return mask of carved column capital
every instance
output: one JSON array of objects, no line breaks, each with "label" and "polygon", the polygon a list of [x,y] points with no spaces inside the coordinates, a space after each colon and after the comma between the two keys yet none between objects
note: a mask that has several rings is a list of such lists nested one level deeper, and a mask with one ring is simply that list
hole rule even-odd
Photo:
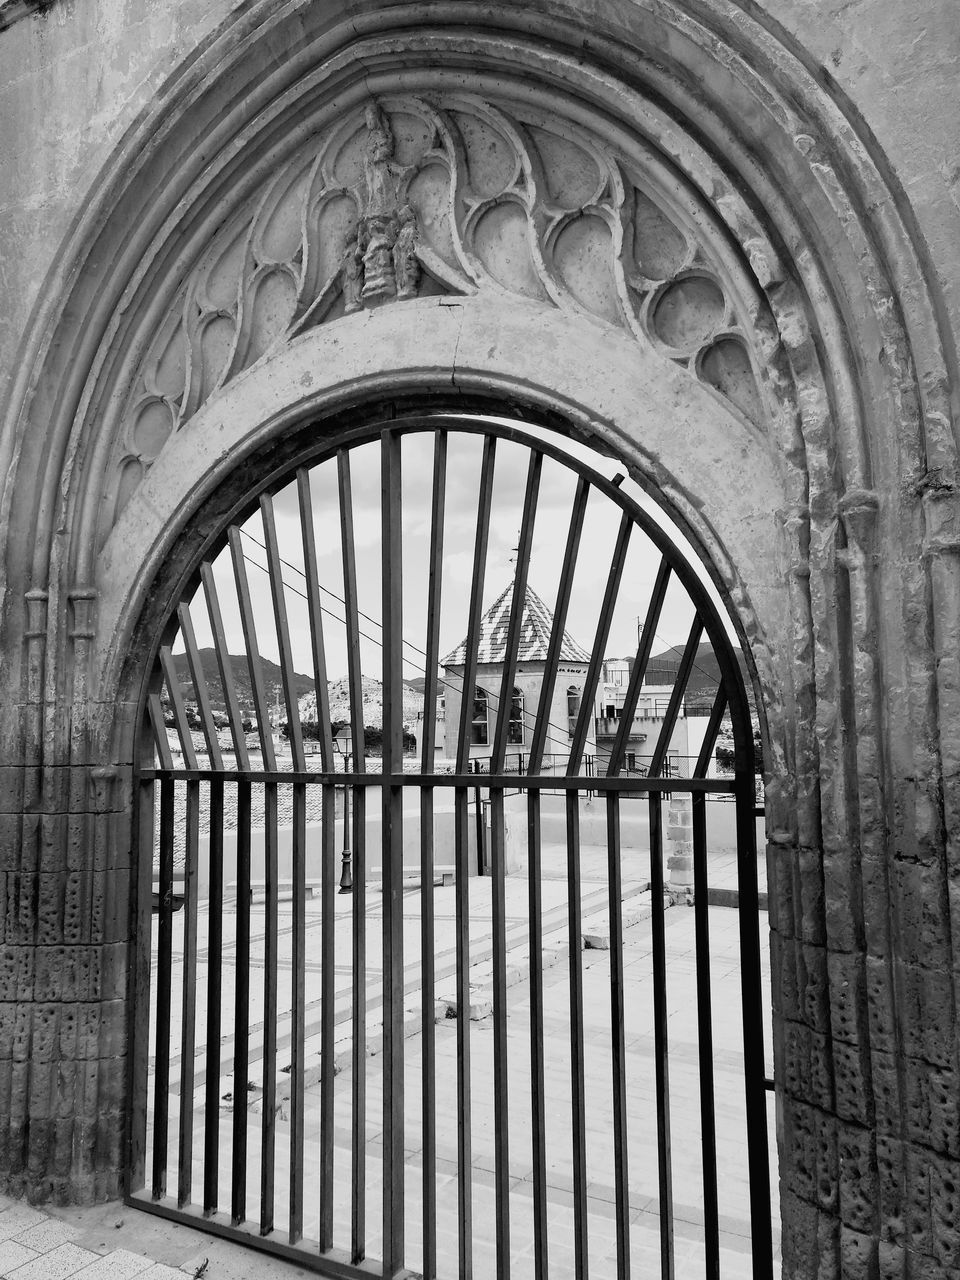
[{"label": "carved column capital", "polygon": [[93,610],[93,605],[97,598],[97,591],[94,587],[86,586],[78,586],[68,591],[68,597],[72,610],[72,626],[69,633],[71,639],[90,640],[94,635],[92,614]]},{"label": "carved column capital", "polygon": [[49,592],[42,588],[32,588],[25,593],[26,611],[26,627],[25,634],[27,639],[35,639],[45,636],[46,632]]},{"label": "carved column capital", "polygon": [[925,556],[930,557],[960,553],[960,492],[952,483],[926,487],[922,495],[925,529],[923,550]]},{"label": "carved column capital", "polygon": [[809,526],[810,512],[806,506],[793,506],[778,512],[778,519],[783,532],[788,564],[787,568],[790,575],[796,578],[810,578],[810,569],[808,549],[809,543]]}]

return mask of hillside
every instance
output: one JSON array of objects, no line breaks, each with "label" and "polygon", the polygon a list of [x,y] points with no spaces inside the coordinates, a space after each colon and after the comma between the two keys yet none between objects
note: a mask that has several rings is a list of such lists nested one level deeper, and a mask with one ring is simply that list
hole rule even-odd
[{"label": "hillside", "polygon": [[[363,702],[363,719],[366,727],[382,728],[382,682],[371,677],[363,676],[362,680]],[[333,723],[350,721],[349,687],[346,677],[329,682],[330,713]],[[404,681],[403,694],[403,722],[413,728],[422,714],[423,706],[423,693]],[[312,689],[299,700],[301,721],[315,721],[317,717],[315,693]]]},{"label": "hillside", "polygon": [[[244,715],[257,715],[247,661],[245,655],[230,655],[229,662],[240,707]],[[201,661],[213,710],[222,713],[226,712],[226,702],[214,648],[207,648],[199,651]],[[281,667],[266,658],[261,658],[268,708],[272,711],[277,704],[284,708]],[[186,655],[174,655],[174,664],[186,701],[197,701],[191,680]],[[297,698],[314,689],[314,682],[311,677],[295,673],[294,681]]]},{"label": "hillside", "polygon": [[[709,696],[714,693],[720,681],[720,668],[712,646],[708,641],[699,645],[698,653],[691,674],[688,692],[690,696]],[[683,652],[683,646],[674,646],[651,656],[646,673],[646,683],[657,685],[671,685],[675,682]],[[742,651],[738,647],[735,652],[746,686],[751,688]],[[632,670],[633,659],[629,659],[629,664]]]}]

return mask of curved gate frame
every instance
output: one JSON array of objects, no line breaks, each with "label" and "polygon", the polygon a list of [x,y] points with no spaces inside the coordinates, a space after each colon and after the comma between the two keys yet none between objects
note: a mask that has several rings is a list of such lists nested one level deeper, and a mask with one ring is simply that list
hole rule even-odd
[{"label": "curved gate frame", "polygon": [[[472,415],[446,411],[428,413],[406,412],[396,416],[395,408],[389,414],[343,430],[284,459],[276,469],[262,477],[231,505],[228,514],[219,518],[217,531],[207,539],[195,557],[193,567],[182,579],[181,597],[191,594],[202,568],[224,547],[229,527],[243,520],[259,506],[268,511],[270,495],[289,483],[295,474],[305,474],[308,468],[350,451],[353,447],[380,439],[385,477],[396,466],[396,486],[385,483],[394,499],[384,504],[384,540],[389,529],[399,536],[399,439],[413,432],[434,432],[438,441],[448,433],[469,434],[486,438],[485,469],[489,454],[492,463],[491,441],[507,440],[530,448],[532,454],[555,460],[578,474],[582,481],[615,503],[624,514],[623,519],[637,525],[658,549],[664,561],[685,588],[711,642],[721,670],[721,682],[705,742],[693,777],[701,779],[700,785],[672,781],[672,789],[692,791],[695,851],[699,874],[706,875],[704,801],[709,790],[733,791],[736,803],[741,902],[748,906],[739,912],[745,1047],[749,1035],[750,1042],[744,1058],[748,1140],[751,1164],[751,1208],[755,1277],[767,1274],[771,1249],[769,1187],[767,1148],[766,1091],[773,1083],[765,1079],[761,1029],[756,1017],[760,999],[760,947],[756,916],[757,903],[755,813],[755,780],[750,713],[742,676],[719,613],[699,576],[665,532],[648,513],[618,487],[619,481],[610,481],[558,445],[524,431],[523,424],[505,425],[501,408],[498,421],[483,420]],[[243,1205],[233,1204],[234,1222],[227,1224],[205,1210],[202,1217],[186,1208],[183,1202],[174,1207],[160,1194],[155,1157],[154,1198],[139,1194],[135,1185],[145,1172],[145,1152],[142,1141],[146,1100],[142,1088],[146,1055],[145,1038],[149,1019],[147,1002],[142,998],[133,1004],[136,1010],[135,1051],[131,1058],[131,1098],[127,1195],[130,1203],[168,1217],[191,1221],[219,1234],[255,1240],[260,1247],[279,1255],[313,1263],[333,1274],[361,1275],[354,1268],[363,1255],[341,1261],[321,1249],[322,1256],[312,1256],[292,1238],[289,1245],[263,1237],[269,1229],[261,1222],[261,1235],[256,1237],[236,1219],[243,1217]],[[144,727],[141,742],[143,754],[136,770],[135,794],[139,801],[163,774],[193,782],[213,775],[193,767],[178,771],[172,768],[172,760],[161,758],[161,769],[155,768],[154,749],[161,748],[162,726],[157,720],[155,709],[151,728],[151,706],[158,707],[158,691],[165,677],[170,685],[169,666],[159,661],[169,653],[169,643],[183,623],[175,608],[170,614],[143,690],[140,715]],[[459,791],[465,787],[464,760],[462,750],[454,780],[441,780],[424,767],[422,774],[397,773],[399,759],[399,720],[395,714],[388,729],[391,678],[384,671],[384,773],[378,777],[384,784],[384,811],[386,840],[388,808],[396,805],[403,785],[432,789],[436,785],[452,786]],[[732,786],[706,783],[705,769],[725,709],[729,707],[734,733],[734,776]],[[385,552],[383,587],[384,595],[384,649],[392,654],[393,688],[400,689],[400,615],[398,609],[399,596],[392,589],[388,558]],[[149,972],[149,919],[150,887],[150,861],[141,856],[138,895],[138,946],[141,953],[136,968],[141,984],[145,969]],[[402,1275],[403,1229],[401,1204],[399,1218],[388,1206],[389,1197],[385,1197],[384,1218],[384,1275]],[[662,1089],[666,1087],[666,1043],[658,1047],[658,1124],[661,1135],[661,1191],[669,1182],[669,1116],[665,1112]],[[650,792],[651,799],[651,843],[657,827],[659,840],[659,794],[662,790],[667,734],[657,753],[656,765],[646,779],[630,779],[630,789]],[[592,788],[606,794],[609,815],[615,814],[626,729],[621,730],[606,777],[590,779]],[[675,716],[682,698],[684,682],[684,663],[688,676],[698,639],[692,633],[682,660],[672,710]],[[484,785],[499,790],[501,808],[504,787],[517,785],[516,775],[494,772],[493,765]],[[134,829],[140,832],[141,848],[149,830],[149,842],[153,843],[153,814],[149,805],[141,809]],[[403,1163],[402,1117],[394,1114],[392,1118],[398,1125],[399,1141],[387,1139],[399,1174]],[[661,1209],[664,1258],[669,1254],[672,1275],[672,1225],[669,1212]],[[471,629],[467,647],[475,640],[481,602],[475,581],[471,601]],[[706,937],[706,895],[696,895],[698,950],[700,937]],[[161,865],[161,899],[168,903],[172,890],[169,873]],[[565,785],[575,804],[580,776],[572,767]],[[662,958],[662,913],[654,913],[654,940]],[[385,885],[385,939],[396,930],[396,919],[391,919]],[[361,788],[369,779],[357,774],[340,776],[341,783]],[[617,825],[615,815],[610,822],[611,877],[613,873]],[[658,875],[652,859],[654,899],[663,887],[662,860]],[[710,1043],[709,1005],[699,1027],[707,1047]],[[524,783],[539,800],[536,777],[526,777]],[[469,1260],[464,1270],[463,1231],[461,1235],[461,1274],[469,1274]],[[639,678],[630,684],[634,707],[640,683]],[[434,477],[434,522],[437,518],[438,482]],[[332,788],[335,776],[317,778],[312,779]],[[502,743],[494,747],[494,760],[502,764]],[[481,482],[481,510],[486,500],[489,521],[489,491],[484,499],[484,486]],[[390,1053],[385,1019],[385,1070]],[[585,724],[591,700],[585,700],[581,722]],[[427,653],[437,658],[436,635]],[[584,724],[579,724],[577,733],[582,751]],[[461,1203],[462,1219],[469,1219],[469,1206]],[[458,968],[458,983],[465,984],[468,976]],[[355,753],[363,755],[361,742],[353,741]],[[165,820],[161,801],[161,826],[171,821],[169,814]],[[390,1128],[390,1108],[385,1108],[385,1124]],[[658,581],[662,601],[666,583]],[[624,1132],[618,1133],[618,1150],[624,1139]],[[665,1025],[665,1005],[658,1020]],[[385,1076],[384,1093],[387,1097],[389,1077]],[[550,786],[558,786],[558,778],[550,777]],[[502,860],[498,879],[502,888]],[[494,895],[497,891],[497,874],[495,869]],[[497,720],[506,724],[506,716],[500,715]],[[352,675],[359,677],[358,663]],[[698,961],[698,990],[701,978]],[[432,670],[429,656],[426,670]],[[626,1123],[623,1114],[617,1123]],[[470,683],[464,676],[464,689]],[[655,922],[660,915],[660,930]],[[562,633],[562,623],[555,629]]]}]

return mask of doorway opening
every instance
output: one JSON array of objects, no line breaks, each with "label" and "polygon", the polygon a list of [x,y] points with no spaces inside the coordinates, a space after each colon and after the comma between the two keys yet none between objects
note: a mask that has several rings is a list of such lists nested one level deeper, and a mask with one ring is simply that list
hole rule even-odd
[{"label": "doorway opening", "polygon": [[755,728],[739,653],[702,575],[621,477],[604,475],[598,460],[515,423],[436,414],[387,420],[319,444],[311,460],[257,493],[210,545],[170,615],[146,697],[137,790],[140,867],[140,971],[150,982],[138,999],[129,1199],[140,1207],[234,1237],[330,1275],[623,1277],[659,1263],[662,1275],[770,1276],[777,1247],[772,1226],[769,1037],[756,832]]}]

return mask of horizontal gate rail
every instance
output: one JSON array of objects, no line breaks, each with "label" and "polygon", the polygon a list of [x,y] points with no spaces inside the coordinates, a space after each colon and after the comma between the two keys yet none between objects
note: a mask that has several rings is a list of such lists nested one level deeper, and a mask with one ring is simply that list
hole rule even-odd
[{"label": "horizontal gate rail", "polygon": [[665,792],[688,793],[703,792],[721,795],[735,794],[736,788],[731,778],[687,778],[642,776],[618,777],[593,776],[492,774],[348,773],[234,770],[144,769],[139,776],[144,780],[167,778],[180,781],[201,781],[219,778],[233,782],[258,782],[348,786],[357,788],[394,787],[420,788],[425,786],[443,788],[471,787],[484,789],[593,791],[598,792]]}]

